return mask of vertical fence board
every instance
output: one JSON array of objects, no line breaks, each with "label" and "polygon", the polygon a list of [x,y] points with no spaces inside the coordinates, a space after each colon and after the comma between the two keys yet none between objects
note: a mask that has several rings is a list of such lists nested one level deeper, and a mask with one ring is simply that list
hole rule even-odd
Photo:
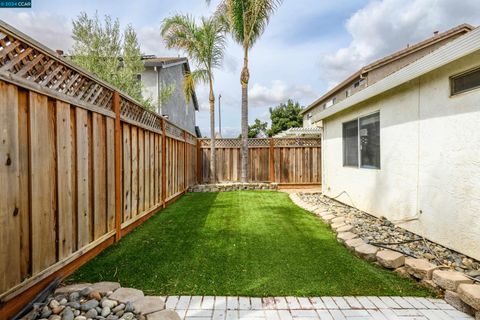
[{"label": "vertical fence board", "polygon": [[88,115],[88,111],[78,108],[75,109],[76,125],[76,137],[77,157],[76,161],[77,175],[77,224],[78,232],[77,245],[78,249],[86,245],[90,242],[90,232],[92,225],[90,213],[90,196],[91,196],[89,188],[90,182],[90,176],[89,159],[90,155],[89,144]]},{"label": "vertical fence board", "polygon": [[93,186],[94,194],[93,198],[94,210],[93,209],[94,217],[93,221],[94,227],[94,239],[97,239],[106,233],[107,229],[107,199],[106,195],[107,191],[106,186],[107,186],[106,177],[106,146],[105,142],[106,134],[105,121],[104,116],[97,114],[93,114],[93,131]]},{"label": "vertical fence board", "polygon": [[155,194],[154,183],[155,172],[154,163],[154,133],[150,133],[149,138],[149,164],[150,162],[149,169],[149,193],[150,191],[149,198],[149,208],[151,208],[155,203],[155,199],[154,192]]},{"label": "vertical fence board", "polygon": [[115,126],[114,119],[106,118],[106,159],[107,199],[107,231],[111,231],[115,229],[115,146],[114,142],[115,136]]},{"label": "vertical fence board", "polygon": [[30,212],[29,193],[30,195],[29,181],[30,177],[29,162],[29,116],[28,112],[29,106],[29,96],[28,91],[18,89],[18,127],[19,165],[19,207],[20,229],[20,279],[24,279],[31,273],[30,246],[30,221],[31,219]]},{"label": "vertical fence board", "polygon": [[150,134],[147,130],[144,133],[144,209],[147,210],[150,206],[150,161],[149,157],[150,153]]},{"label": "vertical fence board", "polygon": [[57,170],[58,202],[58,220],[59,258],[62,259],[69,256],[74,250],[74,240],[72,236],[73,230],[73,225],[71,215],[74,204],[73,199],[72,159],[72,154],[71,117],[70,105],[57,100],[56,107],[57,153]]},{"label": "vertical fence board", "polygon": [[55,219],[56,201],[55,197],[56,193],[55,186],[55,141],[52,114],[49,106],[47,97],[42,95],[30,92],[30,149],[31,159],[30,165],[31,173],[31,211],[36,214],[32,214],[32,239],[36,239],[32,243],[32,271],[34,274],[39,272],[51,265],[56,261],[56,223]]},{"label": "vertical fence board", "polygon": [[131,183],[132,187],[131,203],[132,217],[135,217],[138,213],[138,132],[136,127],[131,127],[131,151],[132,173],[131,177],[132,181]]},{"label": "vertical fence board", "polygon": [[130,124],[123,124],[123,146],[122,150],[123,154],[123,218],[123,222],[130,220],[131,216],[131,173],[132,175],[131,166],[131,139]]},{"label": "vertical fence board", "polygon": [[139,180],[138,201],[138,210],[141,214],[145,208],[145,194],[144,189],[145,182],[144,184],[145,178],[145,152],[144,147],[145,143],[144,136],[144,130],[139,128],[138,133],[138,147],[139,151],[138,156],[138,169],[139,175],[138,182]]},{"label": "vertical fence board", "polygon": [[0,155],[3,162],[0,166],[0,222],[1,226],[0,231],[0,291],[3,291],[20,282],[21,278],[20,255],[20,248],[21,242],[20,233],[19,200],[19,171],[20,167],[19,158],[18,104],[17,95],[17,88],[0,81],[0,129]]}]

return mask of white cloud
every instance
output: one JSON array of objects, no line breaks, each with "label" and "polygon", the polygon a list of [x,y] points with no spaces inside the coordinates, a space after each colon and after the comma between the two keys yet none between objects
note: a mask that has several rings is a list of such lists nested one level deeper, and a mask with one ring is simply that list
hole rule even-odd
[{"label": "white cloud", "polygon": [[3,9],[0,13],[0,18],[29,36],[54,50],[59,49],[67,51],[71,48],[73,41],[71,37],[71,22],[64,16],[47,12],[38,12],[32,11],[27,12],[23,11],[19,12],[15,12],[15,10]]},{"label": "white cloud", "polygon": [[270,87],[267,87],[257,83],[255,83],[249,91],[249,103],[254,107],[273,107],[280,103],[285,102],[289,99],[297,100],[312,99],[318,96],[315,90],[309,85],[287,85],[283,80],[273,80]]},{"label": "white cloud", "polygon": [[323,78],[331,85],[342,80],[359,68],[377,59],[431,36],[435,30],[444,31],[462,23],[480,24],[480,0],[462,0],[461,2],[448,0],[414,0],[410,1],[398,0],[383,0],[381,1],[371,1],[363,8],[352,15],[346,23],[346,27],[352,38],[351,43],[346,47],[339,49],[335,53],[322,56],[320,64]]}]

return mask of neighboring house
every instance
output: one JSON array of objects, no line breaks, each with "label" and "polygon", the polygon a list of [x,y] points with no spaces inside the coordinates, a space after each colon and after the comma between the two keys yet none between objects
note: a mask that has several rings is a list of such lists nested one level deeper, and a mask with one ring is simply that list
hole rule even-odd
[{"label": "neighboring house", "polygon": [[476,28],[390,75],[372,84],[355,94],[316,114],[316,120],[323,122],[322,145],[322,191],[326,195],[378,217],[384,216],[396,224],[426,238],[476,259],[480,258],[480,28]]},{"label": "neighboring house", "polygon": [[321,129],[316,127],[300,127],[302,128],[297,127],[293,127],[279,133],[274,136],[274,138],[320,138],[321,134]]},{"label": "neighboring house", "polygon": [[197,133],[196,122],[196,113],[199,109],[196,95],[194,93],[188,103],[183,90],[183,81],[185,73],[190,71],[188,60],[185,58],[144,56],[143,58],[145,69],[143,73],[139,76],[143,84],[143,95],[145,99],[150,98],[152,102],[156,107],[159,114],[167,116],[170,121],[179,126],[193,133]]},{"label": "neighboring house", "polygon": [[316,116],[321,111],[334,105],[342,101],[358,92],[406,66],[470,31],[473,30],[473,26],[466,24],[462,24],[443,33],[435,32],[433,37],[406,48],[370,64],[362,68],[336,86],[299,113],[304,116],[304,127],[321,126],[321,124]]}]

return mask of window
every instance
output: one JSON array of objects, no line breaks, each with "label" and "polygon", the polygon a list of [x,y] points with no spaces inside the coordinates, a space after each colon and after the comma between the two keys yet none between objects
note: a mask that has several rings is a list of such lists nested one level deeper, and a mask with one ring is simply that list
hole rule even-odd
[{"label": "window", "polygon": [[356,88],[364,84],[365,80],[366,79],[362,79],[358,80],[358,81],[354,83],[354,88]]},{"label": "window", "polygon": [[351,88],[350,88],[346,90],[345,92],[345,96],[347,99],[350,95],[351,97]]},{"label": "window", "polygon": [[480,68],[476,68],[478,69],[471,70],[456,76],[451,77],[451,95],[453,95],[461,93],[475,89],[480,87]]},{"label": "window", "polygon": [[377,113],[360,118],[343,124],[343,162],[344,166],[348,166],[379,169],[380,167],[380,116],[378,112]]},{"label": "window", "polygon": [[361,167],[366,168],[380,168],[380,125],[379,112],[359,119],[359,124],[360,128],[359,132],[360,140]]},{"label": "window", "polygon": [[326,101],[325,108],[328,108],[332,106],[336,103],[336,98],[332,98],[332,99],[327,102]]},{"label": "window", "polygon": [[358,167],[358,119],[343,124],[343,162],[344,166],[353,166]]}]

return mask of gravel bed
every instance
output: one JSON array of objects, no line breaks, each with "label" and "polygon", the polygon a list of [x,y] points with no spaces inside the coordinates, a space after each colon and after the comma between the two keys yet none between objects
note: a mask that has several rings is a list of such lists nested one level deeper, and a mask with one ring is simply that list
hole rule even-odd
[{"label": "gravel bed", "polygon": [[424,258],[437,265],[444,265],[480,280],[480,262],[428,240],[395,225],[391,222],[384,218],[380,219],[354,208],[327,197],[319,193],[299,193],[298,195],[302,200],[318,207],[325,211],[331,212],[335,215],[345,217],[345,223],[353,226],[352,232],[356,234],[366,242],[371,244],[399,251],[408,256],[419,258]]}]

